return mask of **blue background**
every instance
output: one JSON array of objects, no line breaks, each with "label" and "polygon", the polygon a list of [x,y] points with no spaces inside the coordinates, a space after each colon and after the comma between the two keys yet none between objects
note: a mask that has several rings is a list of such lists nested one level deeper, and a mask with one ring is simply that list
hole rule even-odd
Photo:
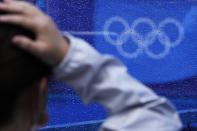
[{"label": "blue background", "polygon": [[[114,16],[120,16],[128,22],[130,26],[137,18],[142,17],[150,18],[158,27],[160,22],[169,17],[174,18],[180,22],[184,30],[184,38],[180,45],[170,49],[169,55],[161,59],[152,59],[144,52],[134,59],[129,59],[120,55],[115,46],[110,44],[105,40],[104,35],[80,35],[73,34],[86,40],[101,53],[113,55],[126,65],[130,74],[143,82],[155,91],[160,95],[166,96],[174,103],[180,114],[184,123],[192,122],[196,122],[197,120],[191,112],[197,112],[193,109],[197,109],[196,99],[197,87],[197,41],[197,2],[193,2],[188,0],[179,0],[175,1],[169,0],[164,1],[162,0],[138,1],[118,0],[114,1],[98,0],[93,1],[91,0],[56,0],[58,1],[50,0],[38,0],[34,3],[52,17],[58,26],[59,29],[63,31],[87,32],[103,32],[105,22],[110,18]],[[50,126],[74,123],[79,122],[100,120],[104,119],[107,115],[103,108],[99,105],[95,104],[88,106],[83,105],[81,101],[72,89],[60,82],[53,80],[52,79],[49,85],[50,89],[49,102],[48,106],[51,119],[49,125]],[[168,34],[169,38],[173,40],[177,39],[177,29],[169,25],[164,31]],[[137,48],[131,38],[129,41],[125,43],[123,47],[125,51],[130,52],[134,51]],[[163,47],[159,41],[157,40],[150,48],[153,52],[158,53],[163,51]],[[123,31],[122,25],[116,23],[110,28],[110,32],[115,32],[119,34]],[[138,29],[140,33],[145,34],[150,30],[147,26],[142,24]]]},{"label": "blue background", "polygon": [[[146,2],[138,2],[118,1],[120,0],[114,1],[99,0],[95,2],[95,9],[94,16],[95,30],[102,30],[104,24],[110,17],[117,16],[123,17],[127,22],[131,25],[133,21],[140,17],[144,17],[152,19],[155,24],[157,25],[166,18],[171,17],[177,20],[184,26],[185,30],[185,36],[182,42],[176,48],[171,48],[169,54],[165,57],[161,59],[152,59],[144,52],[137,57],[138,58],[130,59],[126,58],[120,55],[115,46],[111,45],[105,41],[104,37],[97,36],[95,41],[96,43],[96,49],[103,53],[108,54],[113,54],[123,62],[127,66],[129,71],[131,75],[144,82],[149,83],[158,83],[171,82],[176,80],[180,80],[186,78],[196,75],[197,71],[197,55],[196,36],[196,31],[190,29],[193,24],[191,21],[191,17],[196,20],[195,16],[193,16],[196,12],[194,3],[186,1],[170,2],[172,0],[160,1],[153,0]],[[169,37],[173,41],[177,39],[178,32],[176,28],[170,25],[166,25],[165,31]],[[126,52],[132,52],[136,49],[136,45],[131,39],[125,43],[123,47]],[[162,46],[158,40],[154,44],[149,47],[152,52],[158,53],[164,51],[164,46]],[[138,24],[142,28],[137,30],[139,30],[141,34],[146,34],[148,30],[150,31],[151,29],[145,29],[148,25]],[[112,25],[112,31],[117,32],[118,30],[118,26],[122,26],[117,22],[116,25]]]}]

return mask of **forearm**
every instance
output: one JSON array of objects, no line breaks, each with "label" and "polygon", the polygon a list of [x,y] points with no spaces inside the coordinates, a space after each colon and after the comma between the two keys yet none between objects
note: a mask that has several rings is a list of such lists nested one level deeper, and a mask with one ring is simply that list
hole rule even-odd
[{"label": "forearm", "polygon": [[[150,126],[151,122],[153,125],[151,131],[158,129],[163,130],[167,129],[166,126],[173,131],[178,130],[181,125],[177,114],[174,108],[170,105],[166,99],[159,97],[153,93],[150,89],[133,78],[127,73],[127,69],[117,60],[110,56],[104,56],[100,54],[94,49],[85,42],[79,39],[74,38],[70,37],[70,49],[66,57],[58,67],[54,70],[56,78],[61,80],[66,83],[72,86],[81,97],[83,101],[87,104],[93,102],[98,102],[104,106],[107,110],[109,114],[109,118],[107,120],[103,125],[103,130],[108,129],[120,129],[130,130],[127,126],[131,126],[135,130],[145,128],[142,126]],[[135,123],[140,122],[137,124]]]}]

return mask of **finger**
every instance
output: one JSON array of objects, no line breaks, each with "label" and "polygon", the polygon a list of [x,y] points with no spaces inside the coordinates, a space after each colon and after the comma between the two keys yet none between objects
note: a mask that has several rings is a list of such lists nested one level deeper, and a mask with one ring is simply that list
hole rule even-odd
[{"label": "finger", "polygon": [[4,0],[4,2],[8,2],[15,1],[24,1],[22,0]]},{"label": "finger", "polygon": [[15,36],[12,41],[14,44],[23,49],[29,52],[34,54],[37,53],[39,46],[38,48],[38,43],[37,45],[34,41],[27,37],[26,36],[18,35],[19,36]]},{"label": "finger", "polygon": [[27,10],[32,10],[30,4],[27,2],[21,1],[7,0],[4,2],[6,3],[0,3],[0,10],[6,11],[9,12],[15,13],[28,14],[26,13],[30,11]]},{"label": "finger", "polygon": [[4,0],[4,2],[8,3],[14,0]]},{"label": "finger", "polygon": [[36,27],[34,22],[33,24],[33,20],[30,18],[25,16],[19,15],[9,14],[11,15],[4,15],[0,16],[0,22],[14,24],[19,25],[32,30],[32,31],[36,31],[37,27]]},{"label": "finger", "polygon": [[4,0],[5,3],[7,3],[15,1],[25,1],[23,0]]}]

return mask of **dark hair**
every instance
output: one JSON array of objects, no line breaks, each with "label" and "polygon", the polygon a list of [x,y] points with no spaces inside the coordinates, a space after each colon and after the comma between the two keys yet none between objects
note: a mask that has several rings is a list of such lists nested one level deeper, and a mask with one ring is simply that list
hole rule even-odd
[{"label": "dark hair", "polygon": [[[14,35],[21,34],[27,36],[32,39],[35,39],[36,37],[34,33],[26,29],[16,25],[3,23],[0,23],[0,105],[1,103],[0,112],[0,126],[4,126],[9,123],[13,119],[16,106],[17,100],[24,91],[30,88],[36,83],[43,77],[48,77],[51,73],[51,67],[43,62],[41,60],[27,52],[17,47],[12,43],[12,39]],[[0,12],[1,15],[3,13],[1,12]]]}]

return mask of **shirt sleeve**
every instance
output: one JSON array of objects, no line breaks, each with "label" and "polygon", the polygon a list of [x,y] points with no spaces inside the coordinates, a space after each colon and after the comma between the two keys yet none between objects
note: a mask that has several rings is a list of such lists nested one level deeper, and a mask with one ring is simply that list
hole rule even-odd
[{"label": "shirt sleeve", "polygon": [[179,131],[182,126],[178,115],[175,109],[165,98],[157,96],[153,91],[135,79],[127,73],[127,68],[123,64],[113,57],[108,55],[102,55],[98,52],[86,42],[80,39],[67,34],[70,42],[70,47],[69,51],[67,55],[64,59],[58,66],[54,68],[54,77],[73,87],[77,93],[82,99],[85,104],[96,102],[100,103],[108,112],[109,116],[101,126],[100,131],[165,131]]}]

